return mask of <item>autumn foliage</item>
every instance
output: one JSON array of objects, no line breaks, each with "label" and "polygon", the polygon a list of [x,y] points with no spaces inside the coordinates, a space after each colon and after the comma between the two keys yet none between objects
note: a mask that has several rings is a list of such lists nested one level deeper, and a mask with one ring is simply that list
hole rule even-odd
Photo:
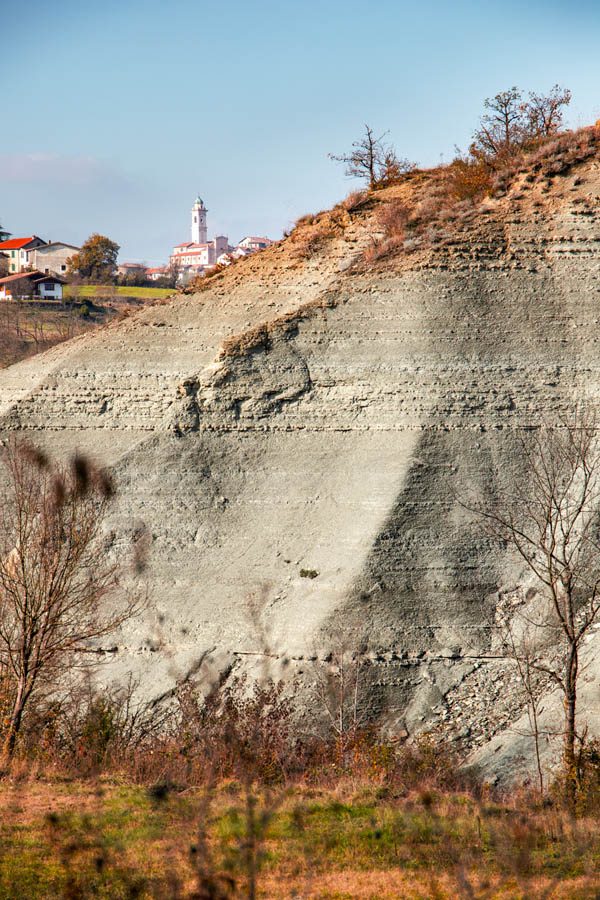
[{"label": "autumn foliage", "polygon": [[68,274],[93,283],[114,281],[116,271],[118,254],[120,246],[105,236],[95,233],[85,241],[80,251],[72,256],[68,262]]}]

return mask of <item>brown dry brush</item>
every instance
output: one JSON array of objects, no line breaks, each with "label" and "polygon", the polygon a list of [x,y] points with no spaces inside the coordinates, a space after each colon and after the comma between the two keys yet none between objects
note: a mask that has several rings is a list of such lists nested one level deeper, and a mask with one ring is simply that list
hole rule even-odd
[{"label": "brown dry brush", "polygon": [[[149,740],[124,756],[105,754],[97,772],[128,774],[126,758],[147,756],[144,778],[152,804],[159,807],[188,785],[198,785],[195,837],[187,855],[187,870],[192,873],[192,882],[180,866],[167,865],[161,876],[146,877],[109,847],[102,831],[102,789],[98,789],[99,815],[74,824],[72,817],[51,815],[47,823],[54,851],[64,869],[65,898],[81,900],[101,895],[178,900],[255,900],[259,896],[266,849],[271,837],[271,825],[287,795],[288,784],[309,782],[324,788],[333,788],[354,772],[364,784],[377,785],[377,796],[394,811],[404,802],[409,816],[417,803],[423,810],[423,834],[446,835],[439,865],[445,877],[431,880],[431,896],[447,897],[450,884],[453,897],[482,899],[513,889],[528,897],[549,897],[559,878],[549,875],[547,887],[538,891],[540,868],[536,854],[557,837],[575,867],[590,857],[598,843],[593,833],[570,820],[565,823],[559,808],[546,807],[524,795],[496,803],[472,774],[461,773],[457,756],[438,740],[423,738],[398,748],[381,741],[374,731],[355,734],[355,753],[349,753],[340,767],[336,735],[326,734],[314,740],[311,751],[297,747],[293,719],[280,685],[266,682],[251,691],[245,681],[213,686],[205,699],[189,684],[180,689],[175,719],[164,725]],[[215,805],[219,785],[233,777],[242,809],[239,827],[222,838],[215,837],[214,826],[219,816]],[[84,740],[95,732],[95,746],[101,745],[106,725],[106,698],[95,696],[75,732]],[[428,841],[410,841],[411,860],[427,870],[432,853]],[[132,729],[131,716],[124,712],[116,727]],[[465,849],[466,831],[474,826],[477,834],[470,848]],[[305,828],[301,807],[293,819],[299,829]],[[310,858],[309,832],[300,841]],[[406,834],[399,822],[398,840],[402,846]],[[474,875],[483,863],[488,874]],[[171,753],[173,765],[161,767]],[[470,809],[471,825],[465,820],[465,811]]]},{"label": "brown dry brush", "polygon": [[72,303],[67,303],[62,310],[51,313],[47,307],[40,307],[33,303],[24,304],[18,301],[4,301],[0,306],[0,366],[7,366],[50,348],[96,326],[96,324],[83,322],[81,316],[75,315]]},{"label": "brown dry brush", "polygon": [[410,253],[453,238],[473,219],[484,200],[505,195],[517,177],[524,176],[528,184],[540,183],[543,190],[548,190],[553,178],[569,174],[574,167],[597,154],[600,143],[600,128],[596,126],[576,131],[544,135],[515,146],[509,157],[493,160],[486,157],[458,151],[454,160],[447,166],[406,176],[414,185],[412,200],[395,198],[384,201],[377,215],[378,231],[384,233],[365,254],[366,262],[372,263]]},{"label": "brown dry brush", "polygon": [[326,242],[332,238],[340,224],[335,218],[334,212],[330,213],[321,213],[316,216],[304,216],[299,219],[289,238],[291,245],[291,252],[293,256],[303,259],[309,259],[322,249]]},{"label": "brown dry brush", "polygon": [[298,218],[290,232],[285,235],[289,240],[291,252],[294,257],[305,259],[309,259],[325,247],[328,242],[337,235],[341,235],[353,223],[353,214],[365,210],[373,205],[372,195],[368,191],[361,190],[351,192],[345,199],[328,211],[321,211],[315,214],[306,214]]}]

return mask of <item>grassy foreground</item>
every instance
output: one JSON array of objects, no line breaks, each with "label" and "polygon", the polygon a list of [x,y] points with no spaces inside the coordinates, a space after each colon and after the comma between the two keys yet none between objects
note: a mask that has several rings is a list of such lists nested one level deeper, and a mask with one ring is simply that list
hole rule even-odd
[{"label": "grassy foreground", "polygon": [[560,809],[534,808],[518,798],[504,804],[463,794],[424,789],[401,796],[373,783],[349,780],[322,788],[304,785],[255,790],[229,779],[210,789],[194,788],[179,791],[162,786],[147,788],[113,778],[98,782],[26,780],[0,784],[3,813],[0,829],[0,900],[111,898],[252,898],[322,900],[450,900],[455,898],[591,900],[600,896],[600,821],[592,817],[572,820]]}]

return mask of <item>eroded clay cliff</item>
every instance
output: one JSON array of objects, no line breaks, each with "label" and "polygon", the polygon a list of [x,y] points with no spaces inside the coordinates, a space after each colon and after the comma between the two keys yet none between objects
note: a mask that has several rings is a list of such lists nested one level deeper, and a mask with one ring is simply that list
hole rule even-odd
[{"label": "eroded clay cliff", "polygon": [[208,652],[219,671],[254,669],[266,658],[272,675],[285,671],[311,681],[311,658],[325,656],[332,643],[348,636],[368,663],[365,683],[371,708],[393,731],[410,733],[441,723],[466,746],[479,747],[493,736],[502,749],[512,740],[501,735],[522,710],[511,667],[488,659],[490,612],[500,589],[511,590],[524,577],[514,559],[489,543],[472,524],[456,499],[467,489],[493,502],[521,466],[518,437],[526,428],[569,406],[577,395],[597,399],[600,329],[600,165],[598,155],[545,178],[520,174],[502,197],[488,200],[436,244],[370,265],[363,255],[379,238],[378,209],[394,195],[412,191],[411,185],[388,189],[351,213],[342,209],[323,240],[302,242],[302,231],[210,280],[202,293],[175,298],[0,372],[2,430],[19,430],[60,454],[81,448],[112,468],[119,486],[118,506],[109,525],[117,550],[143,521],[151,534],[148,611],[117,636],[111,664],[116,675],[133,669],[149,692],[160,695],[195,669]]}]

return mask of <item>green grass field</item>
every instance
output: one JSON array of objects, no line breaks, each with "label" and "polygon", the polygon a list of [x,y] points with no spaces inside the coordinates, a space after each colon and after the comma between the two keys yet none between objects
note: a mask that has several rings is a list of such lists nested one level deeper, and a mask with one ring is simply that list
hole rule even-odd
[{"label": "green grass field", "polygon": [[173,289],[158,288],[152,287],[118,286],[108,285],[81,285],[75,286],[75,292],[72,285],[65,285],[64,290],[64,297],[68,299],[75,293],[76,298],[86,298],[84,297],[107,299],[111,293],[114,297],[120,298],[159,299],[167,297],[175,293]]}]

